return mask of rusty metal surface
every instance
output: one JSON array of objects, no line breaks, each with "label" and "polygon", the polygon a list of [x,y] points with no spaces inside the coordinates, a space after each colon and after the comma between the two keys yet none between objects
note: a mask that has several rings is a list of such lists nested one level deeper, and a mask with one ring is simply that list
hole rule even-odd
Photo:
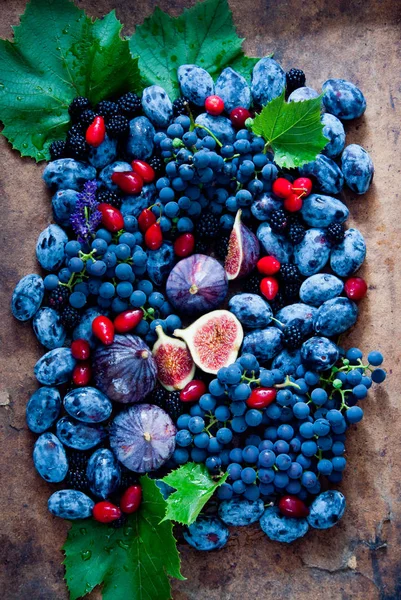
[{"label": "rusty metal surface", "polygon": [[[401,483],[400,346],[401,333],[400,304],[400,199],[401,55],[401,0],[293,0],[272,2],[265,0],[230,0],[240,34],[247,38],[246,50],[259,56],[273,51],[284,68],[300,67],[305,70],[309,84],[317,88],[329,76],[348,78],[361,86],[369,103],[365,116],[349,127],[347,141],[362,143],[374,158],[376,173],[371,191],[364,197],[345,196],[352,213],[350,224],[359,227],[368,240],[368,256],[362,273],[369,282],[369,295],[360,303],[361,313],[356,327],[344,340],[344,345],[357,345],[365,350],[380,348],[385,354],[390,376],[380,392],[370,393],[363,422],[350,433],[347,446],[349,462],[341,489],[349,502],[344,518],[336,528],[325,532],[310,531],[306,538],[288,547],[268,541],[258,528],[235,529],[228,546],[217,554],[202,554],[182,545],[183,572],[188,581],[173,584],[175,600],[349,600],[395,600],[401,598],[400,550],[401,532]],[[19,278],[37,269],[34,252],[37,235],[51,220],[50,197],[41,180],[42,165],[37,166],[29,159],[20,159],[1,137],[0,254],[1,267],[0,374],[0,462],[2,531],[0,541],[1,597],[5,600],[66,600],[61,550],[67,527],[64,522],[50,516],[45,505],[52,488],[35,474],[31,460],[34,437],[25,427],[24,412],[27,399],[36,386],[31,369],[42,352],[28,324],[20,324],[11,318],[8,306],[12,289]],[[118,0],[86,0],[78,3],[96,17],[115,7],[128,32],[154,9],[154,1],[125,2]],[[0,37],[9,36],[26,0],[1,0]],[[188,2],[162,0],[161,7],[175,14]]]}]

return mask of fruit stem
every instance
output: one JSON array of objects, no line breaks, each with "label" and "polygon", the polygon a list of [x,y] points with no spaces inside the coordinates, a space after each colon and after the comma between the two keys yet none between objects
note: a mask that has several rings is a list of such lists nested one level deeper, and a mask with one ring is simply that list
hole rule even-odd
[{"label": "fruit stem", "polygon": [[202,125],[195,123],[194,126],[194,128],[199,128],[205,130],[216,142],[221,149],[223,145],[217,137],[206,127]]},{"label": "fruit stem", "polygon": [[280,389],[290,387],[294,387],[298,389],[301,389],[299,385],[294,382],[291,381],[288,375],[287,375],[285,380],[284,383],[279,384],[275,384],[274,387]]},{"label": "fruit stem", "polygon": [[277,323],[284,328],[285,326],[284,324],[275,318],[273,317],[271,317],[271,320]]}]

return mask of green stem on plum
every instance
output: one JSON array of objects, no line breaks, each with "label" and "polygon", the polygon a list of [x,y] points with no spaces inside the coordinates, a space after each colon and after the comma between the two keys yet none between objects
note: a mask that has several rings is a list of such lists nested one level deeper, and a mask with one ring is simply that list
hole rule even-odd
[{"label": "green stem on plum", "polygon": [[284,328],[285,326],[284,324],[275,318],[273,317],[271,317],[271,320],[277,323]]}]

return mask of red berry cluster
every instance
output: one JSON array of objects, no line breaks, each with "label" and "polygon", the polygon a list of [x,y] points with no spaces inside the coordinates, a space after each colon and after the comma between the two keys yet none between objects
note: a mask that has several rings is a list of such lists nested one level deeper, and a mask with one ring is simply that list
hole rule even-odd
[{"label": "red berry cluster", "polygon": [[92,333],[105,345],[111,345],[114,340],[115,333],[125,334],[134,329],[141,321],[144,315],[143,309],[138,308],[133,308],[120,313],[115,317],[114,321],[103,315],[101,315],[95,318],[92,323]]},{"label": "red berry cluster", "polygon": [[285,209],[290,212],[297,212],[302,208],[303,202],[303,198],[309,195],[312,190],[312,182],[309,178],[303,177],[296,179],[293,183],[282,177],[280,177],[274,181],[272,188],[273,193],[278,197],[284,200],[283,204]]},{"label": "red berry cluster", "polygon": [[72,375],[73,383],[78,386],[86,386],[90,382],[92,375],[92,370],[90,361],[88,360],[91,354],[91,350],[88,342],[84,339],[75,339],[71,345],[71,353],[74,358],[79,361],[74,368]]},{"label": "red berry cluster", "polygon": [[132,485],[126,489],[120,500],[120,507],[108,501],[103,501],[96,503],[93,509],[93,518],[102,523],[110,523],[122,517],[122,513],[131,514],[135,512],[139,509],[142,499],[142,489],[140,485]]},{"label": "red berry cluster", "polygon": [[[245,127],[245,121],[252,116],[249,110],[243,107],[236,107],[231,111],[229,116],[232,124],[235,129],[241,129]],[[221,115],[225,108],[225,105],[223,100],[220,96],[216,95],[212,95],[206,98],[204,106],[206,111],[213,116],[217,116]]]}]

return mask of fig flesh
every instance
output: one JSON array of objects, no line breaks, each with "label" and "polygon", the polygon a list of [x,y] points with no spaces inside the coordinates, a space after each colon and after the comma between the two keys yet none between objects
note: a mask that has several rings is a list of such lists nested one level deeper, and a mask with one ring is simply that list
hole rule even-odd
[{"label": "fig flesh", "polygon": [[226,310],[217,310],[206,314],[199,318],[186,329],[178,329],[174,331],[174,335],[184,340],[187,344],[195,364],[205,372],[215,374],[221,367],[226,366],[232,363],[236,360],[243,338],[243,332],[242,325],[232,313]]},{"label": "fig flesh", "polygon": [[258,239],[252,231],[241,222],[241,217],[242,211],[238,210],[232,231],[230,235],[227,254],[224,267],[227,274],[228,280],[231,280],[244,277],[250,273],[255,267],[260,255],[260,245]]},{"label": "fig flesh", "polygon": [[195,365],[188,348],[185,342],[166,335],[159,324],[155,329],[158,338],[153,347],[152,354],[155,360],[157,367],[157,377],[162,386],[169,391],[180,390],[184,388],[193,378],[195,373]]}]

